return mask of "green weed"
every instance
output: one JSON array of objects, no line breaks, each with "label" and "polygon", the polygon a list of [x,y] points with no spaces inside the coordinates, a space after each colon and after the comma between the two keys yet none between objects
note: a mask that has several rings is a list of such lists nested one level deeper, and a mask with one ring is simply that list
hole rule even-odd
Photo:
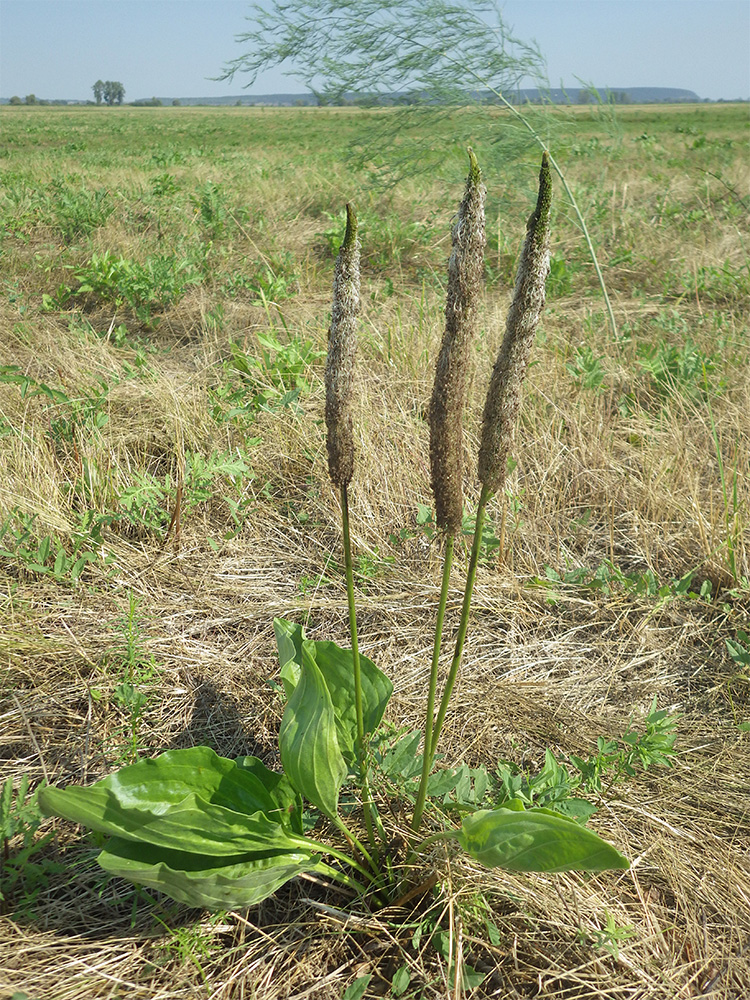
[{"label": "green weed", "polygon": [[571,294],[572,290],[572,270],[565,258],[556,254],[552,254],[550,261],[550,272],[547,281],[547,285],[548,293],[550,298],[559,298]]},{"label": "green weed", "polygon": [[[401,267],[419,260],[433,239],[433,230],[431,222],[406,219],[395,211],[382,214],[371,209],[360,212],[359,222],[363,246],[362,264],[376,273],[393,271],[394,266]],[[329,222],[328,226],[317,234],[321,246],[333,256],[337,254],[341,244],[343,228],[342,215],[325,212],[325,216]]]},{"label": "green weed", "polygon": [[226,197],[221,187],[209,180],[201,188],[196,195],[190,195],[190,202],[193,206],[194,212],[206,237],[212,240],[220,240],[225,234],[230,216],[226,202]]},{"label": "green weed", "polygon": [[312,366],[323,354],[311,342],[295,335],[284,344],[273,329],[256,335],[260,349],[258,357],[236,343],[230,344],[230,357],[221,366],[229,381],[212,389],[211,396],[213,401],[212,414],[217,422],[240,420],[253,421],[258,412],[290,408],[294,413],[298,408],[298,399],[311,389],[309,378]]},{"label": "green weed", "polygon": [[750,636],[742,630],[738,628],[735,639],[725,639],[727,650],[731,659],[739,668],[741,673],[750,674]]},{"label": "green weed", "polygon": [[117,517],[123,522],[148,533],[163,533],[172,519],[179,493],[181,514],[183,518],[212,499],[219,480],[224,486],[233,485],[241,495],[230,511],[239,531],[248,507],[242,502],[242,484],[252,473],[244,459],[231,453],[213,453],[207,457],[190,452],[185,455],[184,479],[177,473],[169,472],[159,477],[147,471],[136,471],[133,476],[134,482],[120,493],[117,502]]},{"label": "green weed", "polygon": [[[547,748],[542,769],[534,774],[519,767],[511,761],[501,760],[492,773],[483,766],[472,768],[464,765],[436,770],[428,779],[428,796],[446,810],[471,811],[483,807],[497,808],[514,800],[520,800],[526,808],[542,807],[555,810],[582,824],[586,823],[596,810],[596,806],[577,795],[582,792],[600,794],[636,774],[637,765],[645,770],[650,766],[671,766],[676,734],[677,717],[657,708],[655,698],[641,732],[631,726],[620,738],[598,737],[596,751],[585,758],[572,755],[562,762]],[[422,766],[419,731],[386,735],[373,749],[373,759],[389,792],[396,791],[411,802],[416,798]]]},{"label": "green weed", "polygon": [[560,572],[549,566],[545,566],[545,578],[533,578],[532,583],[549,591],[548,599],[552,604],[559,599],[558,584],[584,588],[610,596],[617,588],[633,595],[648,598],[656,598],[660,605],[672,599],[685,598],[692,600],[711,599],[712,585],[709,580],[704,580],[697,591],[692,587],[697,572],[694,568],[681,577],[661,583],[652,570],[624,572],[610,560],[604,560],[594,571],[584,566]]},{"label": "green weed", "polygon": [[101,542],[101,525],[92,513],[82,516],[79,530],[72,533],[70,540],[65,543],[55,534],[41,534],[36,527],[37,515],[29,515],[15,508],[0,526],[0,555],[25,572],[50,578],[59,583],[77,584],[87,565],[99,563],[102,567],[108,566],[112,558],[101,555],[97,545]]},{"label": "green weed", "polygon": [[114,205],[107,191],[103,189],[89,190],[85,185],[73,190],[65,180],[55,180],[50,184],[49,191],[50,204],[52,208],[55,226],[65,242],[69,243],[78,238],[87,236],[105,223],[114,210]]},{"label": "green weed", "polygon": [[75,443],[81,433],[101,430],[108,423],[107,400],[113,386],[117,384],[116,377],[110,384],[101,378],[97,385],[85,389],[79,396],[70,396],[62,389],[51,386],[25,373],[16,365],[0,366],[0,384],[18,385],[22,398],[41,398],[49,401],[44,409],[48,418],[48,435],[55,442]]},{"label": "green weed", "polygon": [[613,915],[605,910],[604,926],[600,928],[586,929],[580,928],[577,934],[577,938],[580,943],[589,945],[596,949],[602,950],[608,953],[615,961],[619,961],[619,950],[621,943],[628,940],[634,936],[635,930],[632,925],[618,925]]},{"label": "green weed", "polygon": [[252,305],[264,307],[269,303],[277,303],[293,296],[299,289],[298,277],[292,254],[286,253],[268,256],[254,265],[250,273],[233,273],[226,278],[223,286],[230,298],[247,297]]},{"label": "green weed", "polygon": [[0,792],[0,912],[6,914],[17,912],[31,915],[36,898],[46,886],[52,874],[63,871],[66,866],[45,858],[35,859],[51,841],[54,836],[53,830],[38,838],[36,834],[42,822],[42,816],[37,799],[41,785],[29,794],[29,778],[24,774],[15,790],[12,778],[7,778]]},{"label": "green weed", "polygon": [[[115,628],[117,638],[113,648],[103,659],[102,668],[108,674],[114,672],[119,680],[112,693],[111,701],[125,716],[123,727],[124,745],[118,749],[118,762],[134,761],[139,757],[141,723],[149,700],[149,690],[157,675],[157,665],[153,656],[147,653],[143,632],[144,617],[141,609],[142,601],[130,590],[127,608]],[[96,686],[91,688],[91,696],[97,703],[105,698],[105,690]]]},{"label": "green weed", "polygon": [[171,927],[156,915],[155,919],[166,931],[166,937],[160,943],[159,947],[165,958],[172,956],[176,957],[180,965],[191,964],[197,971],[201,981],[206,987],[207,983],[204,964],[223,948],[221,940],[211,933],[211,927],[226,920],[226,914],[220,912],[209,916],[207,929],[200,923],[190,925]]},{"label": "green weed", "polygon": [[619,738],[598,737],[596,751],[583,758],[573,754],[559,761],[549,749],[545,751],[544,767],[536,774],[525,772],[512,762],[501,760],[493,776],[496,786],[493,796],[499,802],[520,798],[527,806],[536,805],[552,808],[584,824],[597,808],[585,799],[576,797],[575,793],[604,795],[617,785],[635,776],[639,767],[644,771],[653,766],[671,766],[675,752],[676,728],[679,717],[657,709],[655,697],[640,732],[631,725]]},{"label": "green weed", "polygon": [[657,710],[655,696],[645,722],[645,730],[641,733],[631,727],[620,738],[608,739],[600,736],[597,741],[597,753],[586,759],[571,755],[569,760],[580,771],[582,788],[602,794],[627,778],[635,776],[639,767],[646,771],[650,766],[671,766],[675,749],[677,716],[671,715],[665,710]]},{"label": "green weed", "polygon": [[[432,508],[423,504],[418,504],[415,519],[415,528],[403,527],[388,536],[390,543],[394,548],[399,548],[406,542],[414,538],[423,537],[427,542],[434,538],[437,530],[434,519],[434,513]],[[495,529],[490,519],[485,517],[481,527],[479,558],[480,564],[485,565],[492,563],[496,558],[502,544],[501,538],[497,536]],[[476,525],[476,516],[469,513],[464,513],[462,521],[461,533],[464,538],[473,538]],[[516,511],[520,509],[520,504]]]},{"label": "green weed", "polygon": [[157,197],[167,197],[176,193],[179,189],[179,185],[174,175],[166,172],[153,177],[151,183],[151,190],[153,195]]},{"label": "green weed", "polygon": [[597,392],[605,388],[604,384],[607,374],[603,357],[596,354],[589,345],[581,345],[576,348],[575,356],[565,366],[578,388]]},{"label": "green weed", "polygon": [[128,305],[144,325],[152,324],[154,311],[162,311],[180,299],[189,286],[198,284],[203,280],[190,261],[165,254],[148,256],[143,264],[106,252],[99,254],[93,254],[89,263],[76,269],[75,278],[80,283],[73,294],[85,300],[111,305],[117,308]]},{"label": "green weed", "polygon": [[640,368],[650,376],[651,388],[656,395],[663,398],[672,393],[680,394],[694,398],[702,396],[704,392],[705,376],[716,368],[716,363],[713,357],[705,355],[689,338],[680,348],[662,340],[657,343],[643,343],[638,345],[636,360]]}]

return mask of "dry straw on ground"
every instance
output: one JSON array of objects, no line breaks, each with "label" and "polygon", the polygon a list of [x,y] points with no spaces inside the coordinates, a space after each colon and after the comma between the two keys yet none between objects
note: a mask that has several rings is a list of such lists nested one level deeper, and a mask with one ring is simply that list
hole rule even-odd
[{"label": "dry straw on ground", "polygon": [[[726,538],[733,537],[736,577],[748,576],[748,299],[700,270],[739,261],[748,221],[732,208],[749,181],[735,133],[721,119],[639,110],[625,112],[624,153],[610,162],[583,138],[567,169],[597,217],[603,255],[632,255],[607,271],[619,316],[631,324],[630,340],[611,345],[583,264],[573,274],[573,289],[550,294],[526,385],[517,469],[488,512],[501,546],[479,570],[472,632],[441,748],[448,762],[494,767],[500,757],[536,771],[548,746],[558,755],[591,753],[597,741],[641,722],[652,700],[680,716],[676,765],[639,774],[603,802],[592,826],[633,861],[631,871],[589,877],[492,874],[437,849],[423,875],[438,882],[396,911],[346,917],[342,897],[318,882],[301,878],[252,911],[211,916],[147,898],[96,870],[94,844],[64,822],[41,857],[59,865],[0,919],[0,997],[20,990],[36,1000],[338,1000],[356,976],[371,974],[370,995],[386,997],[395,972],[405,965],[426,999],[462,996],[435,950],[413,942],[416,923],[434,916],[464,962],[487,974],[471,997],[741,1000],[750,993],[750,798],[749,683],[725,647],[748,622],[748,593],[731,579]],[[300,183],[283,186],[276,171],[257,172],[257,192],[238,187],[238,199],[263,201],[266,224],[241,223],[265,254],[287,246],[299,259],[300,291],[274,311],[227,296],[222,328],[205,321],[220,294],[217,286],[192,289],[149,334],[148,377],[129,377],[135,352],[85,330],[74,309],[43,312],[39,298],[70,275],[22,202],[3,248],[14,286],[0,303],[0,362],[82,398],[100,375],[113,384],[99,431],[56,440],[49,424],[62,413],[7,381],[0,386],[0,419],[18,431],[0,438],[0,504],[37,515],[39,528],[68,539],[81,511],[83,460],[99,469],[91,504],[102,511],[145,470],[164,478],[192,451],[243,454],[255,478],[218,478],[208,499],[184,512],[179,547],[158,533],[115,525],[104,531],[104,547],[116,557],[110,577],[94,565],[76,588],[2,559],[0,778],[89,782],[112,770],[129,751],[129,714],[115,698],[123,661],[123,623],[131,595],[139,600],[141,686],[148,696],[137,738],[142,754],[206,742],[226,756],[255,753],[271,766],[283,704],[275,688],[273,615],[296,615],[312,636],[347,643],[345,591],[330,563],[337,558],[339,504],[327,481],[322,357],[304,368],[310,388],[293,407],[263,410],[248,426],[215,420],[210,405],[233,341],[259,355],[258,332],[310,340],[324,352],[332,259],[320,257],[322,182],[299,161]],[[439,215],[434,247],[419,246],[385,274],[369,269],[363,246],[362,372],[354,419],[357,472],[351,484],[353,546],[364,559],[358,579],[361,649],[393,678],[396,689],[387,718],[399,728],[420,725],[440,569],[437,547],[416,523],[417,504],[430,504],[426,408],[444,320],[442,290],[427,280],[430,264],[442,275],[455,192],[424,189]],[[696,584],[712,582],[713,598],[693,600],[545,581],[545,569],[597,568],[605,561],[669,582],[697,567]],[[663,340],[682,348],[688,337],[716,366],[691,382],[659,386],[639,365],[641,344]],[[474,371],[490,373],[500,343],[511,288],[491,283],[481,309]],[[143,223],[114,214],[94,236],[102,248],[158,244],[155,214]],[[137,168],[138,180],[169,171],[183,184],[204,184],[209,168],[201,156],[164,168]],[[571,372],[583,344],[601,359],[607,376],[599,390],[588,389]],[[470,391],[464,447],[476,455],[485,382],[477,377]],[[502,204],[507,240],[518,250],[530,189]],[[40,186],[74,167],[71,159],[33,165]],[[552,255],[574,262],[574,233],[561,223]],[[667,192],[657,176],[666,160],[655,144],[683,163]],[[721,154],[723,180],[686,181]],[[248,500],[248,517],[233,539],[230,500]],[[242,185],[247,165],[219,160],[229,185]],[[85,314],[100,335],[114,317],[102,305]],[[236,229],[232,267],[256,252]],[[448,628],[457,625],[460,575],[449,592]],[[133,169],[120,165],[110,183],[129,191]],[[624,931],[616,955],[606,948],[608,923]],[[405,218],[417,202],[408,188],[394,205]],[[268,146],[262,164],[285,163],[289,151]],[[336,186],[358,181],[333,166],[327,175]],[[677,128],[702,128],[709,146],[689,147],[697,138]],[[34,266],[34,253],[49,254],[50,276]],[[88,184],[104,183],[93,157]],[[466,481],[467,503],[476,503],[477,484]],[[77,245],[67,252],[82,261],[91,248]],[[337,128],[361,112],[336,112]],[[390,816],[394,837],[407,820]]]}]

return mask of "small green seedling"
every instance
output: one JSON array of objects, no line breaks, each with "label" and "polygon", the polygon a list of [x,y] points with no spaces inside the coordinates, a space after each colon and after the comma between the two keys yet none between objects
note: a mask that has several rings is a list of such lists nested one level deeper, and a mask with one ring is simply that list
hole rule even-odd
[{"label": "small green seedling", "polygon": [[619,950],[621,943],[628,940],[634,936],[635,930],[632,925],[618,925],[613,915],[605,910],[604,927],[591,930],[578,929],[577,939],[582,943],[607,952],[615,961],[619,961]]}]

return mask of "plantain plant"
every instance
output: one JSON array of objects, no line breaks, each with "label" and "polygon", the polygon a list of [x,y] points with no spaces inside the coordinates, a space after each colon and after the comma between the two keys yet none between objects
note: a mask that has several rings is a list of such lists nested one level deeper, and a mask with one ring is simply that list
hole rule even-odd
[{"label": "plantain plant", "polygon": [[[104,869],[190,905],[218,909],[254,905],[301,873],[315,873],[342,885],[373,907],[396,899],[417,871],[423,851],[438,841],[452,841],[485,867],[542,872],[628,868],[628,862],[611,846],[570,816],[511,797],[492,807],[462,806],[460,826],[436,808],[430,834],[421,834],[438,743],[462,659],[487,503],[503,484],[521,401],[521,388],[544,299],[545,281],[549,270],[550,170],[546,152],[542,157],[537,204],[529,219],[505,335],[492,375],[484,411],[479,460],[480,495],[459,627],[446,682],[437,708],[439,656],[455,540],[463,526],[463,464],[462,425],[468,363],[483,269],[485,191],[476,159],[470,149],[470,172],[452,236],[445,327],[430,406],[430,461],[437,525],[444,543],[444,567],[426,704],[420,776],[406,854],[397,858],[371,792],[371,751],[394,686],[374,662],[359,652],[349,522],[348,488],[354,469],[352,404],[359,294],[359,245],[355,210],[348,204],[346,233],[336,261],[326,375],[326,417],[329,475],[340,496],[344,562],[349,614],[350,648],[308,639],[300,625],[277,618],[274,625],[286,705],[278,737],[283,772],[270,771],[257,757],[221,758],[206,746],[173,751],[129,765],[88,787],[42,788],[38,798],[44,812],[82,824],[110,837],[97,861]],[[306,800],[328,819],[330,836],[324,842],[306,834],[302,819]],[[345,784],[353,782],[362,807],[362,822],[356,829],[339,804]]]}]

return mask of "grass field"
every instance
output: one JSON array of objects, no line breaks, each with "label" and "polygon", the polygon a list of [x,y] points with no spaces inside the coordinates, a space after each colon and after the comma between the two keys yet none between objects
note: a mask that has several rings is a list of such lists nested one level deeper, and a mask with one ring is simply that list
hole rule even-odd
[{"label": "grass field", "polygon": [[[507,490],[491,505],[468,647],[441,748],[444,763],[538,776],[549,748],[559,762],[600,760],[628,731],[643,732],[653,702],[678,720],[673,766],[634,767],[598,788],[592,827],[632,861],[631,870],[593,876],[492,873],[438,847],[422,875],[436,883],[400,907],[346,917],[346,898],[321,882],[300,877],[248,912],[200,913],[108,877],[96,866],[97,838],[65,822],[41,819],[27,791],[40,783],[90,783],[123,763],[171,748],[206,744],[228,757],[254,753],[273,767],[282,708],[272,620],[281,615],[306,624],[310,636],[347,644],[347,601],[340,568],[338,499],[326,472],[323,372],[334,260],[348,200],[361,216],[363,277],[355,429],[357,452],[351,495],[361,649],[395,681],[387,718],[394,740],[420,726],[440,579],[440,554],[431,527],[426,411],[441,337],[450,228],[467,173],[463,135],[471,135],[488,188],[486,283],[466,426],[469,507],[477,502],[476,456],[482,401],[500,341],[526,218],[534,204],[539,151],[504,158],[505,118],[489,108],[461,111],[427,136],[418,117],[397,143],[407,163],[412,139],[433,146],[431,169],[386,186],[380,159],[356,160],[363,133],[390,113],[340,109],[204,108],[2,108],[0,290],[0,782],[11,780],[0,803],[3,843],[0,997],[22,992],[31,1000],[334,999],[370,974],[366,997],[742,998],[750,993],[750,127],[747,105],[703,105],[561,112],[554,150],[589,226],[618,322],[616,337],[608,324],[593,266],[559,183],[555,188],[551,270]],[[395,838],[404,821],[383,780],[374,786]],[[461,552],[448,610],[449,627],[457,623],[466,553]]]}]

